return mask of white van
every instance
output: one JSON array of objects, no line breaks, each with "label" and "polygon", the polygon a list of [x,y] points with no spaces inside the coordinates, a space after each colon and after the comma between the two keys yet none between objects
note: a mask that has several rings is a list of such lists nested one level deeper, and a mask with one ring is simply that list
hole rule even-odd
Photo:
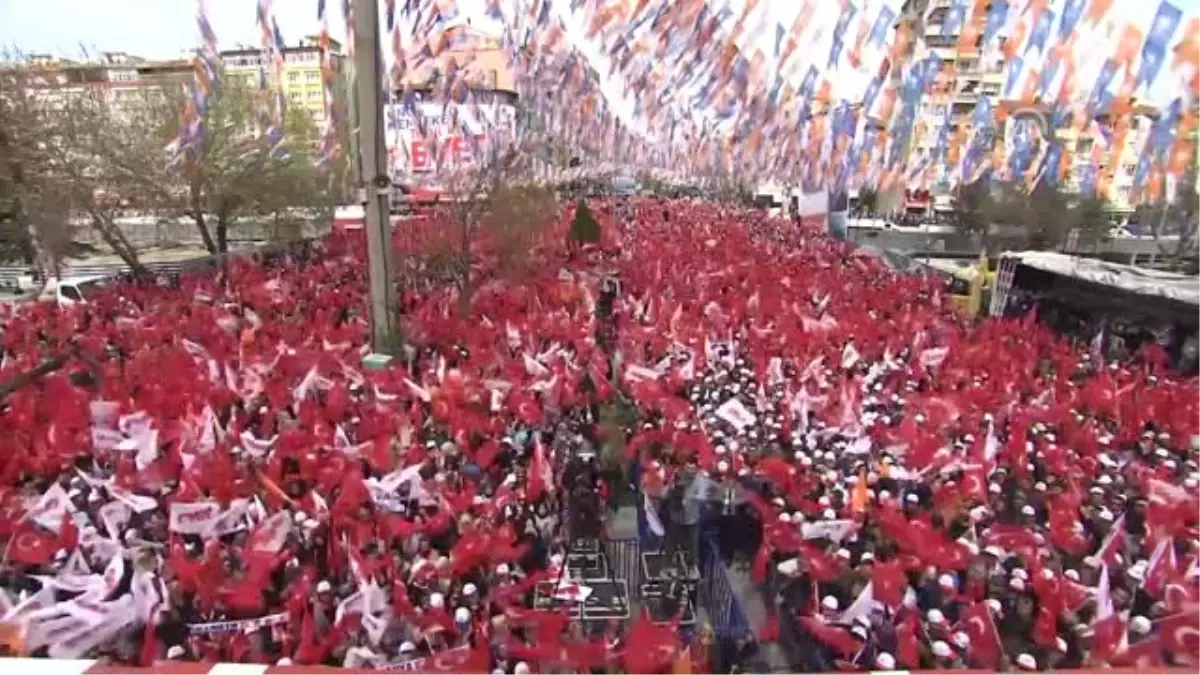
[{"label": "white van", "polygon": [[89,297],[109,282],[112,277],[99,275],[60,279],[50,279],[43,288],[38,297],[38,302],[53,302],[61,306],[68,306],[87,302]]}]

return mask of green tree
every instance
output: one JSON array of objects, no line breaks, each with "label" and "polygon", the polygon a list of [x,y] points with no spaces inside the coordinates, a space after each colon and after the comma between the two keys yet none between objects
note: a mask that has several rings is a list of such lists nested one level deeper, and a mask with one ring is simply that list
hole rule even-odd
[{"label": "green tree", "polygon": [[1030,249],[1056,249],[1065,243],[1071,229],[1072,221],[1070,217],[1071,196],[1057,186],[1045,181],[1039,181],[1033,189],[1024,193],[1023,225],[1027,229]]},{"label": "green tree", "polygon": [[582,245],[599,243],[601,236],[600,228],[585,200],[581,199],[577,202],[575,214],[568,235],[568,247],[574,247]]},{"label": "green tree", "polygon": [[987,182],[981,180],[971,183],[959,185],[954,192],[953,208],[951,215],[955,227],[961,233],[980,238],[985,248],[989,229],[997,215],[997,200]]},{"label": "green tree", "polygon": [[1077,195],[1071,200],[1069,222],[1071,228],[1077,235],[1076,250],[1084,250],[1094,248],[1109,238],[1111,229],[1111,205],[1104,197],[1096,195]]},{"label": "green tree", "polygon": [[[1172,264],[1179,264],[1190,253],[1195,253],[1197,237],[1197,220],[1200,215],[1200,195],[1196,194],[1197,162],[1195,157],[1182,177],[1175,181],[1173,187],[1163,178],[1160,193],[1168,196],[1164,203],[1148,204],[1138,209],[1138,217],[1144,228],[1147,224],[1156,244],[1155,258],[1161,255],[1171,259]],[[1160,242],[1163,236],[1177,236],[1174,248]]]},{"label": "green tree", "polygon": [[[203,116],[204,133],[201,142],[190,147],[176,173],[167,180],[168,189],[161,195],[165,202],[192,220],[206,248],[213,254],[228,252],[231,230],[250,221],[257,221],[272,238],[293,238],[298,224],[329,212],[343,179],[338,173],[317,167],[315,153],[318,131],[308,114],[302,109],[290,109],[286,112],[282,143],[271,148],[259,110],[259,94],[238,78],[222,77]],[[173,131],[177,130],[183,103],[181,99],[168,109],[164,125]]]}]

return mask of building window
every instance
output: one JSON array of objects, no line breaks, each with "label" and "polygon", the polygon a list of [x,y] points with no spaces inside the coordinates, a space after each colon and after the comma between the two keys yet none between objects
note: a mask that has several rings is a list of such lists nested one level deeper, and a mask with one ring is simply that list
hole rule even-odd
[{"label": "building window", "polygon": [[321,98],[321,92],[318,90],[309,90],[307,93],[307,97],[309,101],[319,101]]},{"label": "building window", "polygon": [[289,72],[287,75],[288,81],[290,84],[294,84],[298,82],[299,78],[299,73],[295,72]]},{"label": "building window", "polygon": [[1077,141],[1076,150],[1079,153],[1090,153],[1094,145],[1094,139],[1088,138],[1084,138]]},{"label": "building window", "polygon": [[300,92],[289,92],[288,97],[289,101],[294,102],[292,103],[297,103],[301,102],[301,96]]},{"label": "building window", "polygon": [[306,81],[311,82],[318,81],[320,78],[320,72],[317,70],[308,70],[305,74]]}]

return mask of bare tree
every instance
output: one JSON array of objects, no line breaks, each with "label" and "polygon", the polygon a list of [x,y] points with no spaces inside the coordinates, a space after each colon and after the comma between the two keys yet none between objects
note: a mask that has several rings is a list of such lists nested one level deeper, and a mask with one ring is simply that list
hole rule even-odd
[{"label": "bare tree", "polygon": [[150,120],[141,110],[115,106],[107,91],[85,85],[66,87],[51,80],[55,73],[24,62],[12,62],[0,71],[0,124],[3,128],[3,179],[8,185],[8,211],[13,230],[27,229],[53,272],[72,247],[73,223],[80,222],[93,232],[137,274],[146,272],[134,247],[119,226],[119,220],[133,200],[131,184],[156,171],[155,164],[161,164],[162,139],[156,138]]},{"label": "bare tree", "polygon": [[50,94],[46,72],[6,59],[0,69],[0,258],[20,260],[28,265],[38,265],[51,274],[58,274],[62,259],[81,248],[73,239],[71,200],[64,194],[61,168],[54,160],[56,148],[54,131],[57,125],[55,99]]},{"label": "bare tree", "polygon": [[552,190],[531,183],[513,180],[524,172],[528,158],[512,147],[475,166],[461,168],[451,173],[446,183],[447,211],[454,228],[454,236],[449,246],[438,252],[432,264],[451,275],[458,288],[460,314],[464,317],[470,314],[471,299],[476,287],[476,269],[485,258],[492,274],[519,274],[540,236],[552,222],[558,210]]}]

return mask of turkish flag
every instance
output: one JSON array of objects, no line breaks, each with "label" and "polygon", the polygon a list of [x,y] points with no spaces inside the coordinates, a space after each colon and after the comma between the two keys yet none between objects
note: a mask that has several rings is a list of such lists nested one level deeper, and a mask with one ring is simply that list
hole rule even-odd
[{"label": "turkish flag", "polygon": [[1196,655],[1200,652],[1200,614],[1191,612],[1175,614],[1161,619],[1156,622],[1158,632],[1162,637],[1163,647],[1166,652],[1171,654],[1181,665],[1189,665],[1194,666],[1200,663]]},{"label": "turkish flag", "polygon": [[36,526],[31,521],[27,521],[19,527],[11,540],[8,549],[8,557],[12,562],[25,565],[44,565],[51,562],[60,542],[57,536]]},{"label": "turkish flag", "polygon": [[1124,667],[1144,672],[1148,669],[1155,669],[1163,667],[1163,636],[1153,636],[1130,645],[1110,661],[1111,665],[1117,667]]},{"label": "turkish flag", "polygon": [[802,626],[814,639],[829,648],[836,654],[844,658],[851,658],[862,649],[862,645],[846,628],[828,625],[813,617],[805,616],[799,619]]},{"label": "turkish flag", "polygon": [[980,665],[993,670],[998,669],[1000,664],[1002,649],[998,639],[997,632],[989,607],[986,602],[976,602],[967,607],[961,614],[957,629],[965,633],[970,639],[972,655]]}]

